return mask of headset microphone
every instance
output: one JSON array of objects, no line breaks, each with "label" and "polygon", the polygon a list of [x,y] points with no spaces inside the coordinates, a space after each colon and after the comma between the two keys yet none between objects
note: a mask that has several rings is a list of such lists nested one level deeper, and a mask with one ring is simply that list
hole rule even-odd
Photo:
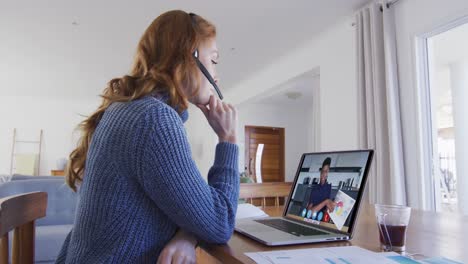
[{"label": "headset microphone", "polygon": [[193,56],[199,68],[207,79],[211,83],[218,95],[221,100],[223,99],[223,96],[221,92],[213,78],[208,71],[204,66],[199,59],[199,55],[198,50],[195,50],[193,54]]}]

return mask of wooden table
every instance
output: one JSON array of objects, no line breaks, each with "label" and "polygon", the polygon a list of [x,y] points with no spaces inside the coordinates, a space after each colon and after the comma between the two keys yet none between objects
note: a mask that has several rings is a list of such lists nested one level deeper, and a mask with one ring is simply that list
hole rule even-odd
[{"label": "wooden table", "polygon": [[[444,213],[436,213],[417,210],[412,210],[410,222],[407,233],[406,250],[409,253],[417,253],[428,257],[441,256],[468,263],[468,249],[464,249],[464,239],[468,237],[468,217],[454,214]],[[374,251],[380,251],[380,247],[378,235],[378,229],[374,213],[373,206],[365,204],[360,212],[354,237],[351,241],[339,242],[332,242],[301,245],[270,247],[261,244],[236,232],[234,234],[227,245],[201,245],[202,249],[222,263],[255,263],[243,253],[248,252],[279,250],[355,245]],[[272,216],[278,216],[282,214],[282,208],[278,207],[266,207],[263,211]]]}]

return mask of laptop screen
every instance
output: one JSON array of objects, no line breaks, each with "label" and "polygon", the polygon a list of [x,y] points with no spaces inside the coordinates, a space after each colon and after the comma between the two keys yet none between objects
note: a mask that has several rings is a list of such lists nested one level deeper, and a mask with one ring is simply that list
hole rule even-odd
[{"label": "laptop screen", "polygon": [[294,189],[289,201],[286,212],[286,216],[293,219],[315,224],[339,230],[345,232],[351,232],[350,227],[352,227],[363,191],[372,156],[372,150],[365,150],[361,151],[355,151],[303,154],[296,176]]}]

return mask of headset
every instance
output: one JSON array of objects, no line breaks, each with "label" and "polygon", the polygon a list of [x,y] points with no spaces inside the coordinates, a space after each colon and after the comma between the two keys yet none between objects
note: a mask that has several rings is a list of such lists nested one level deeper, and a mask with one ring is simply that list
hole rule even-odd
[{"label": "headset", "polygon": [[208,71],[201,62],[198,57],[199,56],[198,51],[199,50],[195,50],[193,54],[193,56],[199,68],[204,75],[212,85],[216,91],[218,95],[221,100],[223,99],[223,96],[219,88],[213,78]]},{"label": "headset", "polygon": [[[213,78],[205,67],[201,62],[199,59],[199,53],[197,49],[193,52],[193,56],[195,60],[198,67],[210,83],[211,83],[215,90],[221,100],[223,100],[223,96],[219,88]],[[195,14],[193,13],[189,13],[193,23],[195,23],[194,18]]]}]

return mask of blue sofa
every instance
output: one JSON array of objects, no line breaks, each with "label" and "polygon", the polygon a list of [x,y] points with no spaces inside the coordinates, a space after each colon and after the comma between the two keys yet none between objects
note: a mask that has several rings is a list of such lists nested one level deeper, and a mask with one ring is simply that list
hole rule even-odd
[{"label": "blue sofa", "polygon": [[37,179],[33,178],[37,176],[29,176],[30,179],[22,177],[15,179],[13,176],[12,181],[0,184],[0,198],[21,193],[40,191],[48,192],[48,203],[45,217],[36,221],[36,232],[35,255],[36,263],[54,263],[57,256],[65,239],[73,225],[77,200],[77,195],[66,185],[63,177],[53,177]]}]

